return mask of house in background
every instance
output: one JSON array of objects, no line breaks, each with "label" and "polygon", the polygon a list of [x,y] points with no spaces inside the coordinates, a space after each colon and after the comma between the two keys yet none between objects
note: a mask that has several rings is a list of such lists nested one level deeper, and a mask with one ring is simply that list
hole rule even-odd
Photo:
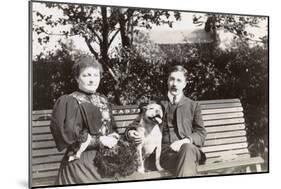
[{"label": "house in background", "polygon": [[168,30],[151,30],[149,33],[150,39],[154,42],[158,44],[183,44],[190,43],[188,44],[201,43],[209,43],[213,42],[212,36],[211,32],[207,32],[203,29],[187,30],[170,30],[166,29]]}]

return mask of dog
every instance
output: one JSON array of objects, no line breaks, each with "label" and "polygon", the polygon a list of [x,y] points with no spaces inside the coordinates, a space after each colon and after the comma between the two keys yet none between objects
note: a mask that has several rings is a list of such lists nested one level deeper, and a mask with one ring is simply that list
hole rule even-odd
[{"label": "dog", "polygon": [[158,104],[154,103],[150,103],[142,108],[142,112],[140,115],[140,120],[139,125],[136,130],[142,138],[142,143],[137,146],[137,150],[139,155],[139,165],[137,170],[140,174],[145,172],[144,163],[145,159],[151,155],[154,151],[155,149],[155,162],[156,168],[158,171],[162,171],[163,169],[160,164],[161,147],[162,139],[162,134],[159,126],[162,122],[163,114],[162,107]]}]

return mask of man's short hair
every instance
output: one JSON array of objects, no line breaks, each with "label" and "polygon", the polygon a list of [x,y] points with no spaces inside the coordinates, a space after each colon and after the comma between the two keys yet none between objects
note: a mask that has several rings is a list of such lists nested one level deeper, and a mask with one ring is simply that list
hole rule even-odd
[{"label": "man's short hair", "polygon": [[183,72],[184,74],[185,79],[187,80],[188,76],[187,68],[186,70],[183,66],[179,65],[178,65],[171,67],[169,71],[169,77],[171,73],[174,72]]}]

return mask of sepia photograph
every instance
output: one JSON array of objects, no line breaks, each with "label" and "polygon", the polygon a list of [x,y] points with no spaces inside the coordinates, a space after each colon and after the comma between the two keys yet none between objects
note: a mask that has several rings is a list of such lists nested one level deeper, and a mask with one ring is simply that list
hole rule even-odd
[{"label": "sepia photograph", "polygon": [[202,12],[198,10],[173,10],[143,7],[133,7],[48,1],[29,1],[29,77],[30,81],[29,128],[29,187],[33,188],[159,180],[207,177],[269,173],[269,15],[260,15],[212,12]]}]

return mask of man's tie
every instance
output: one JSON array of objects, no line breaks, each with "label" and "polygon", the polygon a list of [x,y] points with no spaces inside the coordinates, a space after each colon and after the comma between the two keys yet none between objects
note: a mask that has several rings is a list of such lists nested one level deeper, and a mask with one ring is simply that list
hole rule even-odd
[{"label": "man's tie", "polygon": [[173,96],[173,103],[175,106],[176,102],[176,96]]}]

